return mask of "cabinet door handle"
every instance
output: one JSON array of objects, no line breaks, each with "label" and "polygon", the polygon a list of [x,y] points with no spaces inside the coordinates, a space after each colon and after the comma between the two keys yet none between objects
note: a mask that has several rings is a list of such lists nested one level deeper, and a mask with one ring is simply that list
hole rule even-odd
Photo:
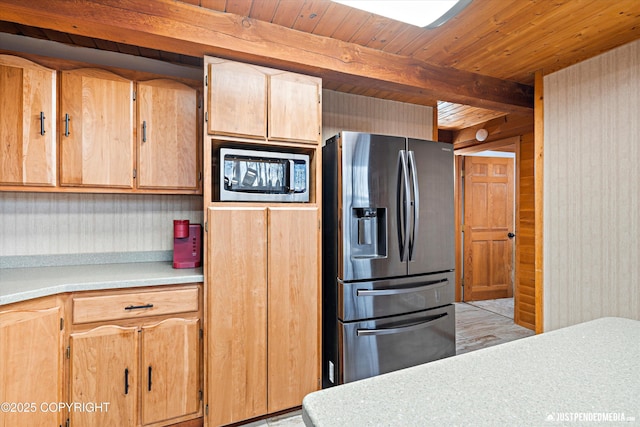
[{"label": "cabinet door handle", "polygon": [[125,395],[128,394],[129,386],[129,372],[128,368],[125,368],[124,373],[124,384],[125,386],[124,391]]},{"label": "cabinet door handle", "polygon": [[40,112],[40,133],[41,135],[45,135],[45,128],[44,121],[45,119],[44,112]]},{"label": "cabinet door handle", "polygon": [[69,114],[65,114],[65,129],[64,136],[68,137],[70,135],[69,126],[70,117]]},{"label": "cabinet door handle", "polygon": [[148,368],[148,391],[151,391],[152,385],[152,368],[150,365]]},{"label": "cabinet door handle", "polygon": [[153,304],[144,304],[146,305],[141,305],[135,306],[137,305],[131,305],[124,308],[126,310],[133,310],[142,309],[153,308]]},{"label": "cabinet door handle", "polygon": [[142,141],[143,143],[147,141],[146,134],[147,124],[146,126],[146,121],[143,121],[142,128]]}]

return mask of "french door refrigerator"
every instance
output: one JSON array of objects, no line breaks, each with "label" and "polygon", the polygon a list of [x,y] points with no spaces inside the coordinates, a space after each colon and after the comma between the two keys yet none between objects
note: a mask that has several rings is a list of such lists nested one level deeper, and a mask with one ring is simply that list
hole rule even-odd
[{"label": "french door refrigerator", "polygon": [[455,354],[454,269],[454,167],[452,146],[446,143],[345,131],[328,140],[323,148],[323,386],[328,387],[361,379],[450,356]]}]

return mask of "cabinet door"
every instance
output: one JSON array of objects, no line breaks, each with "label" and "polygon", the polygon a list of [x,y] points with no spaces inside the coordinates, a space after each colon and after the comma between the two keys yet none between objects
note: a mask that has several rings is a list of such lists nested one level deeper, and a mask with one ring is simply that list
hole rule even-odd
[{"label": "cabinet door", "polygon": [[54,186],[56,182],[56,166],[55,133],[56,72],[19,57],[7,55],[0,55],[0,103],[2,110],[0,125],[0,185],[35,185]]},{"label": "cabinet door", "polygon": [[154,80],[137,84],[138,161],[137,182],[138,188],[198,190],[199,185],[198,152],[199,148],[198,113],[198,94],[196,89],[171,80]]},{"label": "cabinet door", "polygon": [[156,324],[143,327],[141,348],[142,360],[141,370],[142,418],[142,424],[146,425],[167,420],[174,420],[180,417],[195,414],[199,411],[200,395],[201,388],[199,371],[200,351],[200,330],[199,319],[169,319]]},{"label": "cabinet door", "polygon": [[320,294],[319,277],[319,219],[317,207],[269,208],[268,263],[269,278],[268,286],[268,411],[273,412],[301,405],[303,397],[319,388],[320,348],[319,309]]},{"label": "cabinet door", "polygon": [[0,312],[0,403],[16,404],[0,411],[0,427],[21,426],[56,426],[60,424],[58,411],[42,410],[41,404],[62,402],[62,370],[60,318],[60,307],[54,307],[49,309]]},{"label": "cabinet door", "polygon": [[61,72],[60,148],[60,185],[81,186],[96,186],[133,188],[134,131],[133,112],[133,82],[104,70],[82,69]]},{"label": "cabinet door", "polygon": [[266,307],[267,297],[267,229],[266,207],[209,207],[208,222],[208,279],[207,289],[208,317],[208,385],[209,425],[223,425],[262,415],[267,413],[267,311]]},{"label": "cabinet door", "polygon": [[208,77],[208,132],[212,134],[241,136],[255,138],[267,138],[267,75],[261,67],[240,63],[220,60],[221,62],[209,64]]},{"label": "cabinet door", "polygon": [[318,144],[320,140],[321,118],[321,79],[309,76],[286,72],[280,72],[269,76],[269,106],[268,113],[269,123],[268,127],[270,139],[307,142]]},{"label": "cabinet door", "polygon": [[70,411],[71,427],[132,426],[136,423],[138,376],[138,327],[99,326],[98,327],[89,331],[70,334],[70,402],[92,402],[97,403],[108,402],[107,411]]}]

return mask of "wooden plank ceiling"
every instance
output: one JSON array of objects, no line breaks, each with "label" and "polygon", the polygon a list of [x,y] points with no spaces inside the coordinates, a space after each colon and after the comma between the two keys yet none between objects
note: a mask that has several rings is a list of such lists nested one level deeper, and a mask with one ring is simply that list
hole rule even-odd
[{"label": "wooden plank ceiling", "polygon": [[[416,63],[435,66],[444,73],[468,72],[471,77],[478,75],[529,86],[533,85],[535,71],[550,73],[640,38],[640,0],[475,0],[458,15],[441,27],[434,29],[419,28],[326,0],[181,0],[196,7],[243,17],[408,58]],[[379,88],[359,84],[357,79],[333,79],[323,76],[325,88],[352,93],[426,105],[439,105],[439,125],[441,129],[458,130],[475,126],[506,115],[506,111],[472,107],[415,91],[394,90],[390,87]],[[22,23],[9,19],[0,23],[0,31],[143,56],[200,67],[201,58],[170,51],[165,51],[75,34]],[[126,6],[127,0],[118,2]]]}]

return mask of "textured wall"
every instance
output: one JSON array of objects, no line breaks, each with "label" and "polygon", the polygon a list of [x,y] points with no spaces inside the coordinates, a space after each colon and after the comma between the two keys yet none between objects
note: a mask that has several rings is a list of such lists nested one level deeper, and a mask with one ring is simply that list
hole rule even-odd
[{"label": "textured wall", "polygon": [[0,192],[0,256],[65,254],[84,253],[172,250],[173,219],[187,219],[202,224],[202,196],[95,194],[48,193],[24,193]]},{"label": "textured wall", "polygon": [[550,330],[604,316],[619,316],[640,319],[640,53],[640,40],[545,77],[544,82],[544,330]]},{"label": "textured wall", "polygon": [[410,137],[420,139],[432,139],[433,115],[432,107],[422,106],[326,90],[323,90],[323,142],[342,130]]}]

